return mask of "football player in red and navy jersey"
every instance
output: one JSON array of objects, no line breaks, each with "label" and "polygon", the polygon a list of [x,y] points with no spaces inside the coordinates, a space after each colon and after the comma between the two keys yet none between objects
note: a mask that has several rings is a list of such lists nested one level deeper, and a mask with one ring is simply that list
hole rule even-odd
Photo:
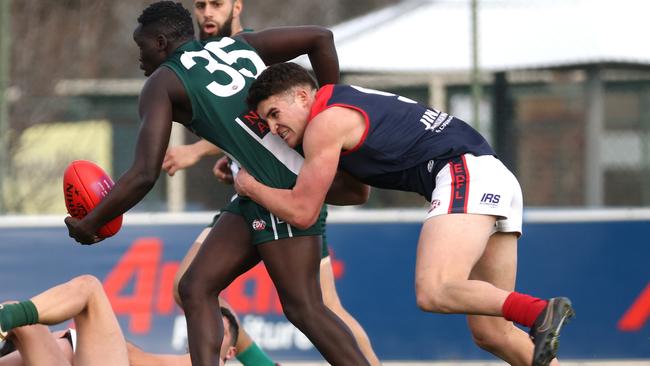
[{"label": "football player in red and navy jersey", "polygon": [[[272,131],[293,147],[303,144],[305,160],[295,186],[289,190],[275,189],[261,184],[244,170],[235,179],[236,191],[253,199],[281,218],[298,227],[307,227],[314,223],[338,169],[345,171],[365,184],[382,188],[416,192],[432,203],[422,228],[417,251],[416,274],[416,295],[418,306],[428,312],[466,314],[475,343],[513,365],[541,365],[556,364],[559,332],[564,322],[574,314],[569,299],[558,297],[546,300],[515,292],[517,241],[521,233],[523,204],[521,190],[516,178],[498,159],[487,141],[468,124],[448,114],[394,94],[350,85],[326,85],[319,89],[308,72],[297,64],[287,63],[274,65],[266,69],[249,89],[248,105],[267,120]],[[514,322],[530,328],[530,337],[511,323]]]}]

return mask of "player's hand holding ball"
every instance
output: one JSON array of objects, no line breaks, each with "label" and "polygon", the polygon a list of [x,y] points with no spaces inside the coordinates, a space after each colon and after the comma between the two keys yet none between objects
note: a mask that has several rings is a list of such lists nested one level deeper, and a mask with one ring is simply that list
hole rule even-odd
[{"label": "player's hand holding ball", "polygon": [[76,218],[71,216],[67,216],[64,221],[67,227],[69,232],[69,236],[79,243],[85,245],[94,244],[103,240],[104,239],[95,234],[93,229],[88,228],[84,227],[82,220]]},{"label": "player's hand holding ball", "polygon": [[97,165],[89,161],[78,160],[72,162],[64,172],[63,187],[66,207],[70,217],[65,218],[65,223],[68,228],[70,237],[82,244],[93,244],[114,235],[120,230],[122,223],[122,214],[98,229],[90,227],[86,220],[81,220],[91,211],[95,208],[114,186],[112,179]]}]

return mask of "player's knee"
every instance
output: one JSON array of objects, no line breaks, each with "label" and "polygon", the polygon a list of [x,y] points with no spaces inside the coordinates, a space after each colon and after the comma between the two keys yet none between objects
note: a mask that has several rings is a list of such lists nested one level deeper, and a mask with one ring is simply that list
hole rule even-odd
[{"label": "player's knee", "polygon": [[179,298],[180,305],[185,309],[195,303],[199,303],[205,300],[204,291],[202,288],[202,281],[194,279],[190,272],[186,272],[179,280],[177,290]]},{"label": "player's knee", "polygon": [[178,306],[182,308],[183,307],[182,302],[182,300],[178,290],[178,287],[175,287],[173,291],[173,297],[175,302]]},{"label": "player's knee", "polygon": [[447,307],[445,302],[444,291],[440,288],[435,288],[430,286],[424,287],[416,286],[416,301],[417,305],[422,311],[440,313],[451,313],[451,309]]},{"label": "player's knee", "polygon": [[296,302],[283,302],[282,307],[284,313],[288,320],[295,324],[301,322],[304,317],[305,313],[309,312],[309,308],[302,308],[302,305]]},{"label": "player's knee", "polygon": [[92,275],[86,274],[75,278],[70,281],[75,286],[76,286],[78,291],[82,293],[91,294],[103,291],[103,287],[101,281],[96,277]]},{"label": "player's knee", "polygon": [[181,298],[179,291],[179,285],[183,274],[178,274],[178,272],[174,279],[173,284],[173,289],[172,291],[174,300],[178,306],[182,307],[182,303]]},{"label": "player's knee", "polygon": [[297,326],[302,323],[302,319],[303,319],[301,316],[302,314],[299,308],[295,306],[287,305],[289,306],[283,306],[283,312],[288,320],[293,324]]},{"label": "player's knee", "polygon": [[321,317],[324,310],[326,309],[324,305],[321,301],[283,301],[282,303],[283,311],[288,320],[298,327],[310,319],[316,319],[313,317]]}]

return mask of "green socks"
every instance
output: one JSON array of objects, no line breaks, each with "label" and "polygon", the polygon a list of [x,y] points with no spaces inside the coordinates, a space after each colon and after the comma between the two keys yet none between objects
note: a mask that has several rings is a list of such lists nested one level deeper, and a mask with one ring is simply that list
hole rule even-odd
[{"label": "green socks", "polygon": [[0,312],[0,328],[4,331],[8,331],[17,327],[34,324],[38,323],[38,313],[34,304],[30,301],[22,301],[24,302],[9,304],[4,304]]},{"label": "green socks", "polygon": [[274,366],[275,364],[271,358],[255,343],[251,343],[253,344],[247,348],[243,351],[237,354],[236,358],[245,366]]}]

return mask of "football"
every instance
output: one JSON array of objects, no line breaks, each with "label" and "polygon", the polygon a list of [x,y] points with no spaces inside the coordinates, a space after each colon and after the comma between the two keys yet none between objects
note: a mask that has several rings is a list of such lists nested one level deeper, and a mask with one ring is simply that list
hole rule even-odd
[{"label": "football", "polygon": [[[73,217],[80,219],[86,216],[108,193],[114,185],[113,181],[103,169],[91,161],[81,160],[74,161],[66,168],[63,179],[63,188],[66,208],[69,214]],[[107,238],[116,234],[120,229],[122,225],[122,214],[99,229],[97,235],[102,238]]]}]

